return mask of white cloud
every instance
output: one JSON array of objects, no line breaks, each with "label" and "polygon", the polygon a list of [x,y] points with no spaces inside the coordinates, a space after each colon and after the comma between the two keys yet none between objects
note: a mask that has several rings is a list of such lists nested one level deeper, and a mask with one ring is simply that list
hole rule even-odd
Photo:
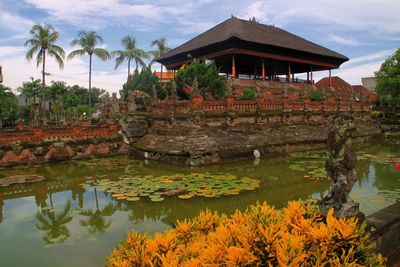
[{"label": "white cloud", "polygon": [[0,10],[0,28],[7,29],[11,30],[20,34],[24,34],[28,33],[33,24],[33,21],[24,17],[4,11],[5,10]]},{"label": "white cloud", "polygon": [[[29,77],[33,77],[36,79],[41,79],[41,69],[36,67],[35,61],[28,63],[25,58],[25,54],[28,48],[19,46],[14,47],[10,46],[0,46],[0,60],[3,68],[4,84],[15,90],[17,88],[21,85],[23,81],[27,81]],[[62,80],[71,85],[77,84],[88,88],[88,64],[82,56],[82,58],[78,57],[71,60],[65,61],[65,66],[63,70],[59,69],[57,64],[51,56],[46,62],[46,72],[50,73],[50,76],[46,77],[46,83],[48,83],[52,80]],[[117,71],[100,71],[92,70],[92,86],[105,89],[110,92],[117,92],[125,81],[127,73],[127,69],[121,69]],[[95,59],[93,63],[94,67],[103,64],[108,64],[113,67],[109,62],[104,63]],[[70,51],[69,49],[66,53],[67,55]]]},{"label": "white cloud", "polygon": [[346,37],[347,38],[334,34],[330,34],[328,37],[330,40],[336,43],[348,46],[356,46],[360,45],[360,42],[352,38]]},{"label": "white cloud", "polygon": [[382,61],[394,53],[396,51],[393,49],[388,49],[390,50],[386,50],[375,52],[374,53],[358,57],[353,58],[351,59],[343,65],[345,67],[351,65],[360,64],[358,63],[363,63],[371,61],[378,60]]},{"label": "white cloud", "polygon": [[310,0],[299,0],[295,2],[288,0],[268,0],[254,2],[248,6],[246,10],[242,12],[245,16],[254,15],[262,21],[267,20],[278,25],[284,25],[297,22],[320,23],[328,25],[337,25],[352,27],[352,29],[363,29],[396,33],[400,33],[400,17],[398,13],[400,9],[400,1],[396,0],[360,0],[342,1],[320,0],[316,1]]}]

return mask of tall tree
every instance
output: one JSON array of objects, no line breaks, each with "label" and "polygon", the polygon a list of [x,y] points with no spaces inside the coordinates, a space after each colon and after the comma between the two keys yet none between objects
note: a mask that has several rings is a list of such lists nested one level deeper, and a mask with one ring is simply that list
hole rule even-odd
[{"label": "tall tree", "polygon": [[36,79],[36,80],[32,77],[31,76],[31,81],[25,82],[23,82],[22,86],[17,89],[25,98],[25,102],[28,107],[29,105],[29,115],[31,123],[32,121],[36,122],[37,120],[36,114],[35,110],[37,109],[36,104],[36,100],[37,96],[39,96],[41,88],[41,81],[40,79]]},{"label": "tall tree", "polygon": [[63,49],[55,44],[59,37],[59,33],[50,25],[45,25],[35,24],[30,31],[31,39],[27,40],[24,45],[30,47],[26,55],[28,62],[32,60],[36,52],[36,63],[38,68],[42,62],[42,88],[44,91],[45,85],[45,79],[46,71],[45,73],[46,61],[46,54],[52,57],[54,57],[58,64],[61,69],[64,67],[64,61],[65,53]]},{"label": "tall tree", "polygon": [[400,47],[397,51],[382,64],[379,71],[375,73],[377,80],[377,84],[376,88],[377,94],[380,100],[385,103],[391,106],[395,106],[400,107]]},{"label": "tall tree", "polygon": [[71,43],[71,46],[75,46],[77,45],[81,47],[81,49],[73,50],[68,56],[69,60],[77,56],[82,56],[88,53],[89,57],[89,105],[89,118],[91,121],[92,115],[92,110],[91,112],[92,103],[90,95],[91,85],[92,60],[92,56],[95,55],[103,61],[111,59],[111,57],[107,50],[101,48],[95,47],[98,45],[103,43],[103,38],[94,31],[82,31],[78,33],[78,38],[73,40]]},{"label": "tall tree", "polygon": [[149,55],[143,50],[136,47],[136,38],[133,37],[128,35],[124,37],[121,41],[121,43],[124,48],[124,50],[117,50],[112,52],[113,57],[115,57],[115,69],[117,69],[120,65],[126,61],[128,62],[128,78],[127,78],[129,81],[130,73],[130,65],[132,60],[135,61],[135,70],[137,70],[139,65],[143,67],[145,66],[145,62],[142,60],[149,58]]},{"label": "tall tree", "polygon": [[[158,49],[156,50],[148,52],[152,55],[153,55],[153,59],[151,61],[149,65],[151,66],[156,60],[158,58],[166,53],[171,50],[171,49],[167,47],[167,43],[165,38],[159,38],[161,39],[154,40],[151,44],[152,47],[156,47]],[[162,80],[163,66],[161,63],[161,75],[160,79],[162,83]]]},{"label": "tall tree", "polygon": [[15,96],[9,87],[6,87],[1,84],[0,85],[0,129],[3,128],[3,122],[4,118],[7,118],[12,112],[16,110],[17,103]]}]

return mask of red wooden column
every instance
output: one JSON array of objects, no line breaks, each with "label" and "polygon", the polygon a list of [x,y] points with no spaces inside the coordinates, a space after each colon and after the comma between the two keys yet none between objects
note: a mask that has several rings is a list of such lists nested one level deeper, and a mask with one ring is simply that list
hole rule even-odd
[{"label": "red wooden column", "polygon": [[290,83],[291,81],[291,67],[289,62],[288,67],[287,82]]},{"label": "red wooden column", "polygon": [[236,70],[235,59],[235,55],[232,55],[232,77],[235,78],[236,78]]},{"label": "red wooden column", "polygon": [[312,65],[311,67],[310,75],[311,83],[312,84],[314,84],[313,79],[313,74]]},{"label": "red wooden column", "polygon": [[329,69],[329,85],[331,88],[332,84],[331,73],[331,69]]},{"label": "red wooden column", "polygon": [[307,70],[307,84],[309,84],[309,72]]},{"label": "red wooden column", "polygon": [[265,78],[265,66],[263,58],[262,60],[262,79],[264,82]]}]

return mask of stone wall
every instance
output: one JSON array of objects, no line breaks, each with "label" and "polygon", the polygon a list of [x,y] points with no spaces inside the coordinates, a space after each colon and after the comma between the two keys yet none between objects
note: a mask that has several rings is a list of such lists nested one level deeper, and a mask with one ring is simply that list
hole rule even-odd
[{"label": "stone wall", "polygon": [[74,159],[81,159],[93,157],[100,157],[127,154],[128,150],[128,146],[123,141],[122,137],[118,134],[116,125],[108,125],[106,126],[72,127],[53,129],[45,129],[37,127],[31,130],[0,131],[0,166],[6,166],[30,163],[36,163]]},{"label": "stone wall", "polygon": [[[252,157],[255,149],[259,151],[262,157],[272,154],[304,150],[316,149],[325,147],[328,129],[330,122],[339,112],[327,111],[274,111],[261,113],[256,110],[245,112],[218,112],[198,113],[194,112],[186,114],[182,113],[157,114],[149,117],[150,125],[145,134],[130,145],[130,152],[133,156],[185,165],[197,165],[212,164]],[[357,130],[355,134],[355,142],[362,142],[373,137],[380,136],[381,132],[375,121],[370,118],[369,112],[353,112],[356,122]]]},{"label": "stone wall", "polygon": [[388,258],[388,266],[399,266],[400,262],[400,203],[396,203],[392,205],[381,210],[366,217],[366,222],[369,229],[371,233],[371,244],[375,247],[376,251],[381,253]]}]

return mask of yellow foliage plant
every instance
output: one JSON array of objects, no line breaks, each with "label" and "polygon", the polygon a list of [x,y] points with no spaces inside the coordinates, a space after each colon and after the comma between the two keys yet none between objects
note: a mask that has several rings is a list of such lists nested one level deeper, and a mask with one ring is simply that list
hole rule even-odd
[{"label": "yellow foliage plant", "polygon": [[385,262],[380,254],[375,254],[369,246],[364,224],[359,224],[355,218],[343,219],[338,219],[333,216],[333,209],[324,217],[320,216],[314,202],[292,201],[284,209],[280,211],[264,202],[249,206],[245,212],[237,211],[231,216],[222,215],[206,210],[193,219],[187,219],[177,222],[174,228],[163,233],[158,233],[153,237],[135,232],[129,233],[125,240],[117,247],[107,259],[107,266],[121,267],[126,266],[164,266],[168,267],[181,266],[193,267],[200,266],[366,266],[384,266]]}]

